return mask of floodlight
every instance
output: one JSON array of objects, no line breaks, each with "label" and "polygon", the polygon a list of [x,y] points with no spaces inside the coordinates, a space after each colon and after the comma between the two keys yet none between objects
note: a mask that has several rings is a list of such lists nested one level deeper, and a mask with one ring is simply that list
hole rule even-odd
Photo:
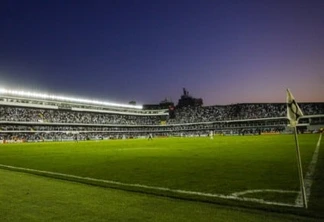
[{"label": "floodlight", "polygon": [[121,104],[117,103],[108,102],[93,100],[77,98],[72,97],[58,96],[45,94],[33,92],[25,91],[9,90],[2,88],[0,88],[0,94],[6,94],[10,95],[26,97],[37,98],[54,100],[70,102],[75,102],[91,104],[97,105],[112,106],[118,107],[129,108],[141,109],[144,108],[140,105]]}]

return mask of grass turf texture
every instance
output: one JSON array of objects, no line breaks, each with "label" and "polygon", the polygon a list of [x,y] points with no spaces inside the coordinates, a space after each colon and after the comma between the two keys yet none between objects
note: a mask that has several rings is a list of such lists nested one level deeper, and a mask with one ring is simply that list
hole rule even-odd
[{"label": "grass turf texture", "polygon": [[[133,140],[90,142],[11,144],[2,145],[0,151],[0,164],[15,166],[107,180],[135,184],[139,184],[185,190],[228,195],[234,192],[255,189],[262,189],[299,190],[299,183],[297,171],[294,140],[292,135],[271,136],[217,137],[213,140],[206,138],[185,138],[157,139],[152,141],[142,140]],[[314,151],[319,135],[303,135],[299,137],[304,172],[305,174]],[[320,214],[320,206],[324,204],[324,199],[320,192],[312,190],[309,212]],[[264,195],[269,197],[273,201],[291,202],[291,196],[274,193]],[[316,172],[316,181],[323,186],[323,180],[320,172]],[[319,163],[323,166],[323,156],[320,149]],[[257,206],[257,204],[249,203],[243,204]],[[320,190],[319,185],[313,185]],[[142,191],[136,187],[135,191]],[[170,194],[161,192],[159,193],[166,195]],[[256,194],[257,199],[261,194]],[[270,205],[265,208],[272,208]]]},{"label": "grass turf texture", "polygon": [[184,201],[175,199],[122,191],[118,190],[89,186],[83,184],[51,179],[23,173],[0,170],[0,196],[3,201],[0,202],[1,216],[1,222],[18,221],[76,221],[80,222],[85,221],[154,221],[158,222],[177,221],[220,221],[247,221],[251,222],[262,221],[270,221],[287,222],[310,221],[306,218],[279,214],[265,214],[261,212],[253,211],[246,211],[205,203],[189,201]]}]

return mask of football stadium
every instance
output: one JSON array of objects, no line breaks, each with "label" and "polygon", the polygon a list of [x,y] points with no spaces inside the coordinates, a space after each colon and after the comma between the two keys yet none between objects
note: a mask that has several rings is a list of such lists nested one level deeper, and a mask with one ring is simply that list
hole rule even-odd
[{"label": "football stadium", "polygon": [[[261,103],[202,106],[202,100],[192,97],[185,88],[177,104],[167,100],[157,104],[137,105],[133,102],[129,104],[120,104],[59,95],[54,95],[0,88],[0,164],[2,181],[0,185],[11,192],[10,196],[2,195],[3,202],[1,208],[14,211],[10,206],[19,206],[19,211],[33,212],[33,206],[42,205],[45,199],[52,199],[52,204],[38,213],[42,219],[47,218],[46,211],[63,206],[66,211],[73,212],[72,205],[85,206],[82,215],[71,216],[70,221],[88,218],[94,221],[102,216],[100,204],[105,200],[110,202],[110,210],[120,208],[116,199],[135,205],[146,205],[153,215],[163,214],[161,221],[189,221],[179,216],[185,214],[193,221],[215,221],[215,208],[220,221],[293,221],[310,221],[323,220],[324,192],[324,176],[323,171],[324,159],[322,135],[324,124],[324,103],[297,103],[291,94],[287,91],[287,103]],[[116,211],[116,218],[111,221],[124,221]],[[134,211],[132,215],[135,222],[139,212]],[[208,211],[201,211],[201,206],[208,207]],[[72,190],[76,191],[75,197],[71,195]],[[170,213],[170,207],[175,211]]]}]

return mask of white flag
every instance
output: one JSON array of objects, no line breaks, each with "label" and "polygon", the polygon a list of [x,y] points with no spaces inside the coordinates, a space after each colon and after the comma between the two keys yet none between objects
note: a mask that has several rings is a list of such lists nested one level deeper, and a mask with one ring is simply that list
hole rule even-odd
[{"label": "white flag", "polygon": [[298,120],[302,115],[303,117],[303,113],[295,100],[295,99],[289,89],[287,89],[287,118],[289,119],[291,128],[292,127],[294,127],[297,125],[298,121]]}]

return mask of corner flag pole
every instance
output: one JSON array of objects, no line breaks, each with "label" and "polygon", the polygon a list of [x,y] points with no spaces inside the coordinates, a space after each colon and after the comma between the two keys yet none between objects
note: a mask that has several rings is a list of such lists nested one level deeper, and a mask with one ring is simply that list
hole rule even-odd
[{"label": "corner flag pole", "polygon": [[297,130],[297,125],[299,118],[304,115],[303,114],[300,108],[296,102],[294,98],[289,89],[287,89],[287,116],[290,122],[290,126],[293,127],[294,131],[294,135],[296,148],[296,153],[298,169],[300,185],[300,187],[302,194],[303,200],[303,204],[306,209],[308,208],[306,196],[306,192],[304,183],[302,166],[300,153],[298,137]]},{"label": "corner flag pole", "polygon": [[300,183],[300,187],[302,194],[304,207],[307,209],[308,208],[306,196],[305,184],[304,183],[303,172],[302,168],[300,152],[298,138],[297,132],[297,128],[295,125],[294,130],[294,134],[296,149],[296,153],[297,161],[299,176]]}]

